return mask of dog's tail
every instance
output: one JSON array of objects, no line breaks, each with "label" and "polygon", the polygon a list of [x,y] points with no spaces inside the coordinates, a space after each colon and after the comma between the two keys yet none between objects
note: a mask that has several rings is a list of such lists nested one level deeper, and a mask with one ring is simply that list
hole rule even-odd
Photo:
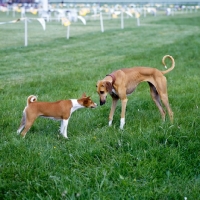
[{"label": "dog's tail", "polygon": [[27,99],[27,106],[31,103],[37,101],[37,96],[33,95],[30,95]]},{"label": "dog's tail", "polygon": [[170,68],[164,71],[161,72],[164,74],[165,74],[173,70],[175,66],[175,62],[173,57],[169,55],[165,55],[162,60],[162,63],[166,69],[167,67],[165,63],[165,59],[168,58],[170,58],[172,62],[172,64]]}]

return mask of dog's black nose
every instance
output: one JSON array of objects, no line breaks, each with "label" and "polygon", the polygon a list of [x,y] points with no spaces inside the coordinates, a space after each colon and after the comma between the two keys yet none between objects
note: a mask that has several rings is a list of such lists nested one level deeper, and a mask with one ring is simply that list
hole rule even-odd
[{"label": "dog's black nose", "polygon": [[105,101],[100,101],[100,106],[104,105],[105,103]]}]

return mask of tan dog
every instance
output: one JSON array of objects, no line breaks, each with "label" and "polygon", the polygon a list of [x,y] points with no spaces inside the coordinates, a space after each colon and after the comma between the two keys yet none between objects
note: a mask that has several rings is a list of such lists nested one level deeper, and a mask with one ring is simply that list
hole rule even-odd
[{"label": "tan dog", "polygon": [[[37,102],[37,97],[33,95],[29,96],[27,99],[27,105],[23,111],[23,115],[20,126],[17,131],[17,133],[22,135],[24,137],[36,119],[36,118],[40,116],[49,118],[57,120],[61,120],[61,125],[60,132],[65,138],[69,138],[67,136],[67,131],[68,121],[72,113],[76,110],[82,108],[94,108],[98,105],[89,98],[84,93],[80,99],[61,100],[56,102]],[[21,133],[22,129],[24,131]]]},{"label": "tan dog", "polygon": [[145,81],[149,83],[150,89],[150,93],[152,98],[159,110],[162,116],[162,119],[165,120],[165,112],[162,107],[160,99],[161,99],[167,110],[170,118],[171,122],[173,121],[173,113],[170,107],[168,99],[167,88],[167,84],[166,77],[163,75],[174,69],[175,65],[175,62],[172,56],[168,55],[165,55],[162,60],[162,64],[166,67],[165,63],[165,59],[167,58],[171,59],[172,63],[171,67],[167,70],[161,71],[155,68],[143,67],[139,67],[125,68],[117,70],[106,76],[104,79],[97,82],[97,91],[100,97],[100,105],[105,104],[108,92],[112,98],[112,104],[109,116],[109,126],[111,126],[115,109],[116,109],[117,102],[120,98],[122,107],[121,110],[121,114],[120,127],[122,130],[125,123],[125,115],[126,107],[128,99],[127,100],[127,95],[132,93],[136,88],[139,83]]}]

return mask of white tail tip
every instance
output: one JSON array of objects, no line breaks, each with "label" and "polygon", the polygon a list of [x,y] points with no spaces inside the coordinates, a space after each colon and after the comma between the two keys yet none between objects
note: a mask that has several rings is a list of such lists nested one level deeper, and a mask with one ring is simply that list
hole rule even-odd
[{"label": "white tail tip", "polygon": [[37,100],[37,96],[32,96],[30,100],[30,102],[33,102]]}]

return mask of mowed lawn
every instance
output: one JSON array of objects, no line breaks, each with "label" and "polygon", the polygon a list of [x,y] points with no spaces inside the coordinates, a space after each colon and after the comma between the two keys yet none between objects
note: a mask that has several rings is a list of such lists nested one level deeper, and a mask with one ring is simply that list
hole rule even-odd
[{"label": "mowed lawn", "polygon": [[[66,40],[67,28],[55,20],[47,23],[45,32],[37,20],[31,20],[28,24],[28,46],[24,48],[24,22],[0,25],[0,189],[0,199],[101,199],[109,200],[124,199],[183,199],[193,200],[200,199],[200,78],[200,64],[199,60],[200,50],[200,11],[189,13],[179,13],[172,16],[161,15],[141,17],[139,27],[135,18],[124,18],[124,29],[121,29],[120,19],[114,19],[104,18],[104,30],[102,34],[99,20],[88,19],[86,26],[80,21],[72,23],[70,29],[70,38]],[[167,54],[173,56],[176,63],[174,70],[167,74],[169,102],[174,113],[174,124],[170,123],[168,115],[163,123],[160,114],[149,94],[149,87],[147,83],[141,83],[133,94],[129,96],[126,115],[126,123],[123,131],[119,129],[121,107],[119,102],[113,121],[112,127],[108,127],[108,117],[112,100],[108,96],[106,105],[100,106],[98,94],[96,92],[96,83],[114,70],[125,67],[140,66],[148,66],[163,70],[164,68],[161,63],[162,57]],[[84,92],[92,98],[99,106],[94,109],[82,109],[73,113],[70,119],[68,129],[68,141],[59,134],[60,122],[42,118],[38,118],[27,134],[25,140],[16,134],[26,102],[27,97],[32,94],[38,95],[38,100],[45,101],[53,101],[64,99],[79,98]],[[0,20],[4,22],[14,20],[11,14],[0,13]],[[171,62],[167,60],[167,66],[171,67]]]}]

